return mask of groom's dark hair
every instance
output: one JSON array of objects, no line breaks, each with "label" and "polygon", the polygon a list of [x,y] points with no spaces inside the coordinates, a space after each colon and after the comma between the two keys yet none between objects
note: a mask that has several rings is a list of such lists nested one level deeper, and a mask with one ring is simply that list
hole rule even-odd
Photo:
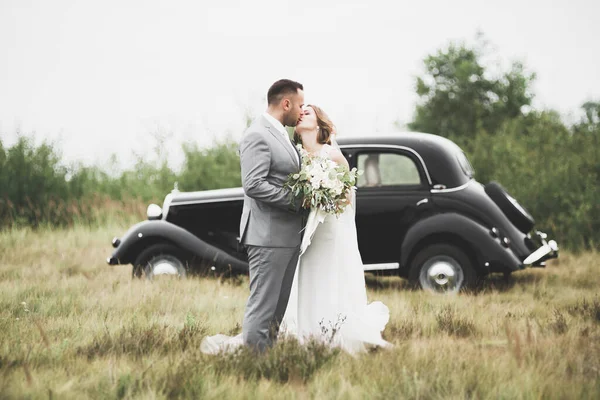
[{"label": "groom's dark hair", "polygon": [[302,84],[288,79],[281,79],[272,84],[268,91],[267,96],[267,100],[269,105],[277,104],[284,96],[290,94],[295,93],[299,90],[304,90]]}]

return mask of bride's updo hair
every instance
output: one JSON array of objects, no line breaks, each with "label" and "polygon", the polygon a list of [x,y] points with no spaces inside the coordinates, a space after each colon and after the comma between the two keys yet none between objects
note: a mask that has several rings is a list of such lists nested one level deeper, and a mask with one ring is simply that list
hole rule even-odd
[{"label": "bride's updo hair", "polygon": [[[307,105],[307,107],[311,107],[315,113],[318,127],[317,140],[318,144],[331,144],[331,136],[334,131],[334,126],[332,122],[328,116],[320,107],[313,105]],[[297,144],[301,142],[299,135],[294,131],[294,140]]]}]

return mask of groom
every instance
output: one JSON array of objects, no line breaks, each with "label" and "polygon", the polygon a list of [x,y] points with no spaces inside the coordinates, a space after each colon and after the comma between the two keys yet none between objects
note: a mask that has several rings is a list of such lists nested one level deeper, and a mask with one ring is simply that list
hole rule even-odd
[{"label": "groom", "polygon": [[283,187],[288,175],[299,171],[301,164],[300,156],[290,139],[284,126],[296,126],[303,114],[304,93],[302,84],[285,79],[276,82],[269,88],[267,96],[268,108],[246,131],[240,143],[241,173],[245,195],[240,227],[240,241],[246,247],[249,262],[250,294],[247,302],[242,329],[244,343],[260,353],[273,345],[287,306],[299,254],[303,224],[303,214],[299,206],[300,201],[292,202],[291,192]]}]

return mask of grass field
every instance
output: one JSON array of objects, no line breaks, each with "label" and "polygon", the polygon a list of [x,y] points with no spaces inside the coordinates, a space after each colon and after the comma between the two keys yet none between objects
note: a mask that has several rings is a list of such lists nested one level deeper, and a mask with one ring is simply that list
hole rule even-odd
[{"label": "grass field", "polygon": [[92,230],[81,227],[67,230],[33,232],[28,230],[0,231],[0,398],[107,399],[120,398],[304,398],[533,399],[600,398],[600,262],[596,251],[576,255],[564,252],[546,268],[521,271],[506,281],[500,276],[489,277],[476,292],[443,297],[409,289],[403,279],[367,277],[370,300],[381,300],[391,308],[391,319],[383,335],[396,346],[391,351],[374,351],[356,358],[315,345],[302,348],[292,341],[281,342],[271,351],[259,359],[244,351],[234,357],[211,357],[199,353],[199,343],[205,334],[238,333],[248,292],[246,277],[225,279],[217,277],[154,281],[132,280],[130,266],[107,266],[105,260],[111,251],[110,238],[125,231],[119,226]]}]

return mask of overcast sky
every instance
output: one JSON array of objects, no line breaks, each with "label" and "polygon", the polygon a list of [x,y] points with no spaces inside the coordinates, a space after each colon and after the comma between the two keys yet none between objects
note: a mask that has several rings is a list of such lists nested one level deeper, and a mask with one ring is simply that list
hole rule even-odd
[{"label": "overcast sky", "polygon": [[150,0],[86,1],[0,0],[0,135],[6,146],[14,143],[17,131],[57,142],[67,161],[79,160],[89,164],[104,164],[112,152],[117,154],[123,167],[132,163],[131,153],[152,154],[156,133],[164,136],[172,167],[181,162],[180,144],[188,140],[204,146],[224,137],[240,138],[245,124],[245,112],[255,116],[264,110],[266,91],[272,82],[283,77],[297,80],[305,85],[306,102],[318,104],[328,112],[342,135],[356,135],[395,130],[393,122],[408,123],[415,107],[414,77],[422,72],[422,58],[453,41],[472,43],[479,29],[497,50],[493,54],[507,65],[514,60],[523,61],[529,70],[538,73],[535,85],[536,108],[554,108],[571,118],[585,100],[600,99],[600,0],[505,0],[499,3],[476,0],[383,1],[379,0],[319,0],[289,2],[281,0],[158,1]]}]

